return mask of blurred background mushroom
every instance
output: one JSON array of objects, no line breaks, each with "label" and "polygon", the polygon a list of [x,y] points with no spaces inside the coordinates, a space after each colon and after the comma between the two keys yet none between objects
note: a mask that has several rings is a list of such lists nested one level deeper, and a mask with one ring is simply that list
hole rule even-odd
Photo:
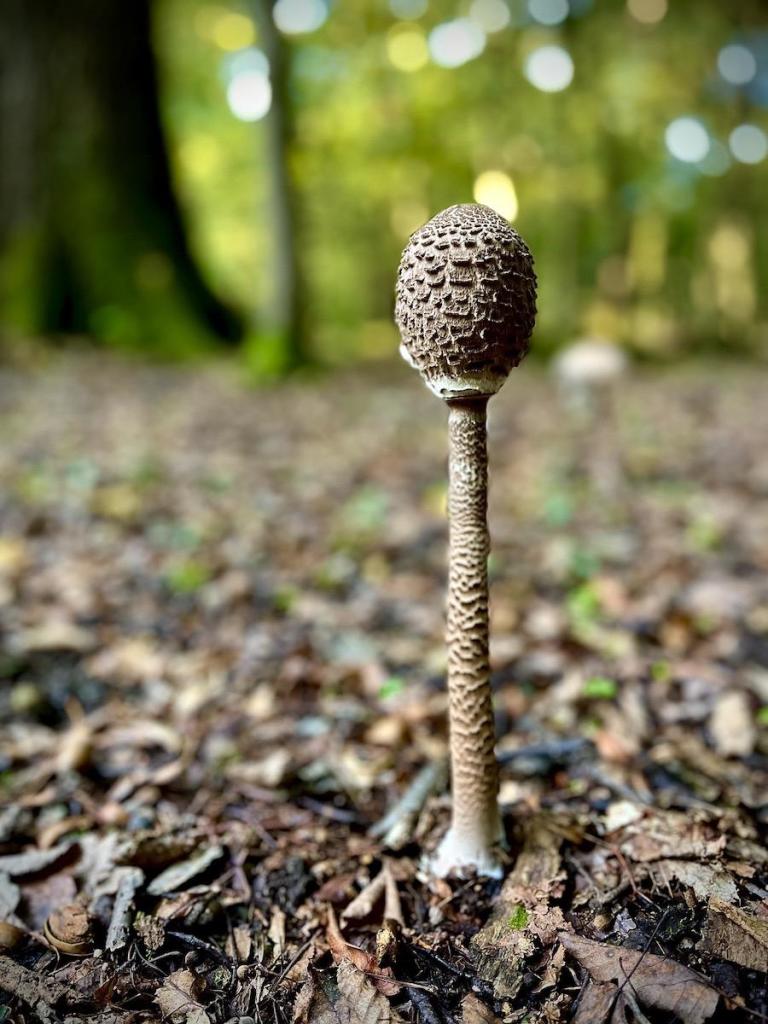
[{"label": "blurred background mushroom", "polygon": [[621,383],[629,368],[629,359],[625,351],[614,343],[603,339],[587,338],[576,341],[560,351],[553,361],[552,369],[561,402],[569,419],[574,457],[574,468],[586,473],[593,491],[604,499],[615,499],[620,491],[624,477],[622,462],[618,405]]}]

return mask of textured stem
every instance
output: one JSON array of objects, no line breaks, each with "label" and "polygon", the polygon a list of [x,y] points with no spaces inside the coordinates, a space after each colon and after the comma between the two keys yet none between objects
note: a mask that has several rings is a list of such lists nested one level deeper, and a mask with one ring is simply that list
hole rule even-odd
[{"label": "textured stem", "polygon": [[434,867],[439,874],[469,866],[484,874],[497,873],[492,849],[503,833],[498,807],[498,780],[495,753],[495,730],[489,678],[488,593],[487,564],[489,549],[487,502],[486,399],[449,402],[449,521],[449,576],[447,618],[448,677],[453,811],[451,828],[438,851]]}]

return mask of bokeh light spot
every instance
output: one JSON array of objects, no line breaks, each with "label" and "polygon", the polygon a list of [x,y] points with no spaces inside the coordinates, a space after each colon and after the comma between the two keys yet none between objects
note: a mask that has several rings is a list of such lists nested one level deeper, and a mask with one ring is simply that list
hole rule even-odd
[{"label": "bokeh light spot", "polygon": [[414,20],[426,13],[428,6],[427,0],[389,0],[389,6],[392,13],[398,18],[404,20]]},{"label": "bokeh light spot", "polygon": [[534,50],[528,57],[525,63],[524,73],[529,82],[541,91],[548,92],[558,92],[564,90],[571,84],[574,73],[574,65],[570,54],[563,47],[556,45],[546,45]]},{"label": "bokeh light spot", "polygon": [[269,63],[265,53],[256,47],[248,47],[232,54],[225,59],[224,69],[227,80],[230,80],[237,75],[247,71],[254,71],[266,76],[269,76]]},{"label": "bokeh light spot", "polygon": [[476,201],[490,207],[507,220],[512,221],[517,217],[519,207],[518,198],[513,181],[505,172],[497,170],[489,170],[479,174],[474,184],[474,197]]},{"label": "bokeh light spot", "polygon": [[719,72],[723,79],[734,85],[743,85],[749,82],[754,78],[757,71],[757,63],[754,55],[750,49],[740,44],[729,44],[721,49],[718,55],[717,64]]},{"label": "bokeh light spot", "polygon": [[258,121],[266,115],[271,107],[272,95],[271,84],[267,75],[257,70],[245,70],[234,75],[227,88],[227,100],[232,113],[240,120],[248,122]]},{"label": "bokeh light spot", "polygon": [[252,21],[244,15],[235,12],[225,11],[218,16],[211,26],[211,35],[215,44],[224,50],[233,51],[250,46],[255,40],[255,29]]},{"label": "bokeh light spot", "polygon": [[528,0],[528,10],[531,18],[540,24],[551,26],[559,24],[567,19],[569,12],[569,5],[568,0]]},{"label": "bokeh light spot", "polygon": [[768,156],[768,137],[760,127],[750,124],[741,124],[732,131],[729,137],[729,147],[735,159],[742,163],[749,164],[758,164]]},{"label": "bokeh light spot", "polygon": [[460,18],[437,25],[429,35],[429,50],[434,63],[446,68],[454,68],[464,64],[480,55],[485,47],[485,34],[481,28],[469,18]]},{"label": "bokeh light spot", "polygon": [[322,26],[328,15],[328,9],[324,0],[278,0],[273,9],[273,20],[280,31],[286,34],[300,34],[313,32]]},{"label": "bokeh light spot", "polygon": [[412,25],[395,25],[388,33],[386,44],[388,57],[392,65],[397,69],[404,72],[414,72],[420,70],[428,62],[429,53],[425,36],[422,30]]},{"label": "bokeh light spot", "polygon": [[722,142],[712,139],[710,142],[710,148],[705,158],[699,162],[697,166],[699,171],[703,174],[710,177],[717,177],[721,176],[727,172],[731,165],[731,159],[727,148]]},{"label": "bokeh light spot", "polygon": [[469,10],[469,16],[485,33],[494,33],[502,30],[510,24],[511,18],[510,8],[504,0],[474,0]]},{"label": "bokeh light spot", "polygon": [[207,180],[216,169],[220,162],[220,150],[214,135],[199,133],[186,139],[178,146],[178,158],[185,172],[199,180]]},{"label": "bokeh light spot", "polygon": [[627,0],[627,9],[631,16],[637,21],[643,24],[656,24],[663,20],[667,13],[668,9],[668,0]]},{"label": "bokeh light spot", "polygon": [[704,125],[694,117],[681,117],[672,121],[667,127],[665,134],[665,140],[667,148],[671,155],[682,162],[697,163],[705,159],[710,149],[710,137]]}]

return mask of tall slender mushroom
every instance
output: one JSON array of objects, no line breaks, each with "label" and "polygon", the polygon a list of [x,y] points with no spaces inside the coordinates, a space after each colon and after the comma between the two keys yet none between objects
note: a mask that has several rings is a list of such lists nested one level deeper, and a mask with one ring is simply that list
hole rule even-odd
[{"label": "tall slender mushroom", "polygon": [[398,274],[395,318],[402,337],[401,355],[421,373],[429,388],[449,405],[449,564],[447,622],[449,714],[453,808],[451,825],[433,860],[432,869],[439,875],[470,869],[489,876],[500,873],[494,850],[502,838],[488,652],[488,560],[486,414],[487,400],[500,389],[512,368],[526,355],[535,320],[536,281],[531,254],[518,234],[497,214],[485,205],[465,204],[445,209],[411,236],[402,256]]}]

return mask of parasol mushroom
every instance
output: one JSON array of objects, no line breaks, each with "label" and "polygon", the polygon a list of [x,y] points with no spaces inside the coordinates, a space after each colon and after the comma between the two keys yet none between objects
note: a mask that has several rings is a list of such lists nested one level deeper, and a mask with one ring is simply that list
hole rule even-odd
[{"label": "parasol mushroom", "polygon": [[483,205],[465,204],[444,210],[411,236],[403,254],[398,274],[395,318],[402,337],[401,355],[420,372],[430,389],[449,404],[449,565],[447,623],[449,711],[453,810],[451,825],[431,864],[438,876],[473,869],[479,874],[496,875],[500,872],[495,850],[504,835],[498,805],[498,781],[488,653],[488,560],[486,414],[487,400],[501,388],[512,368],[526,355],[535,320],[536,281],[531,254],[520,237],[496,212]]}]

